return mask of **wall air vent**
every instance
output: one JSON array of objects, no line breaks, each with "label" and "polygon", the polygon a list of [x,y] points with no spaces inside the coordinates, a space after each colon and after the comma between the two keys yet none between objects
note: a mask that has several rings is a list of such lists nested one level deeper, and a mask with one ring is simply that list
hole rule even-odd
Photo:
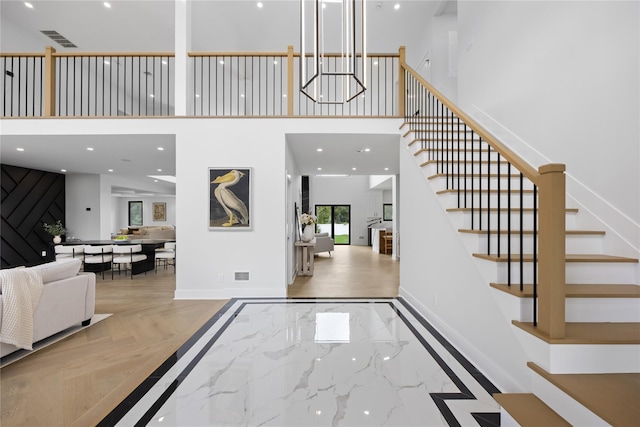
[{"label": "wall air vent", "polygon": [[250,280],[250,273],[248,272],[236,272],[238,271],[234,272],[234,282],[249,282]]},{"label": "wall air vent", "polygon": [[68,48],[77,48],[77,46],[66,38],[54,30],[41,30],[42,33],[63,47]]}]

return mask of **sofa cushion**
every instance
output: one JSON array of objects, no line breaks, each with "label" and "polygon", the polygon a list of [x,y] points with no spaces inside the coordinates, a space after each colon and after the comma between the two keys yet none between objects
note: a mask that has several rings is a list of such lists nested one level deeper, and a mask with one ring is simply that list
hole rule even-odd
[{"label": "sofa cushion", "polygon": [[328,237],[329,235],[329,233],[328,232],[325,232],[321,233],[316,233],[315,236],[318,237]]},{"label": "sofa cushion", "polygon": [[80,258],[65,258],[67,259],[62,259],[32,267],[32,269],[40,270],[42,273],[43,283],[52,282],[77,275],[81,266],[81,262]]}]

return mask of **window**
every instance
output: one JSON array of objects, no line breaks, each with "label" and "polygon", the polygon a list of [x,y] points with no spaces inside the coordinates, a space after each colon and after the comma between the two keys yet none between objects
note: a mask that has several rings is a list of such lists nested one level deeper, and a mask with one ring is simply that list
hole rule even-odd
[{"label": "window", "polygon": [[391,204],[383,204],[383,220],[386,221],[393,221],[393,205]]},{"label": "window", "polygon": [[129,226],[143,226],[143,201],[128,201],[128,218]]}]

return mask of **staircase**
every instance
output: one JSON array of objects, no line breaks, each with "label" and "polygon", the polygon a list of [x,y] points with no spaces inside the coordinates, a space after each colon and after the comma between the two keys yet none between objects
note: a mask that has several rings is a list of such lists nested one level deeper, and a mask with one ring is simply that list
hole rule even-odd
[{"label": "staircase", "polygon": [[[536,171],[528,166],[520,166],[510,151],[488,139],[485,131],[462,113],[405,65],[406,86],[418,89],[405,106],[405,111],[418,113],[406,115],[402,130],[405,143],[455,226],[467,250],[472,254],[481,273],[528,357],[532,388],[531,393],[495,395],[502,408],[502,425],[540,426],[565,425],[587,426],[604,425],[624,426],[640,425],[640,287],[638,283],[638,259],[604,253],[605,231],[578,229],[580,214],[578,209],[564,207],[564,165],[546,165]],[[555,195],[550,196],[548,188],[527,178],[539,179],[545,172],[561,180],[552,185]],[[561,205],[549,214],[549,199],[560,195]],[[549,234],[560,240],[549,246]],[[539,228],[545,220],[544,231]]]}]

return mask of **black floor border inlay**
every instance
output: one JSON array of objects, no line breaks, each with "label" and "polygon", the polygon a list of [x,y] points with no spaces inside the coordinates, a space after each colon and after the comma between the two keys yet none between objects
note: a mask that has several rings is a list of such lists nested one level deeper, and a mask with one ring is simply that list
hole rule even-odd
[{"label": "black floor border inlay", "polygon": [[[296,304],[314,303],[319,304],[329,304],[342,301],[370,300],[371,304],[387,304],[399,317],[424,348],[459,389],[460,393],[429,393],[449,426],[461,426],[445,402],[449,400],[459,400],[476,399],[473,394],[399,309],[392,302],[397,300],[454,358],[460,365],[464,367],[489,395],[500,392],[490,381],[431,325],[420,313],[401,297],[393,298],[310,298],[260,297],[258,298],[235,298],[231,299],[158,368],[96,426],[100,427],[113,426],[127,414],[135,405],[187,352],[230,308],[238,302],[243,302],[183,370],[163,393],[148,409],[135,425],[143,426],[149,423],[160,409],[223,333],[231,324],[247,304],[269,304],[273,303]],[[499,425],[500,413],[472,413],[473,418],[483,427]]]}]

